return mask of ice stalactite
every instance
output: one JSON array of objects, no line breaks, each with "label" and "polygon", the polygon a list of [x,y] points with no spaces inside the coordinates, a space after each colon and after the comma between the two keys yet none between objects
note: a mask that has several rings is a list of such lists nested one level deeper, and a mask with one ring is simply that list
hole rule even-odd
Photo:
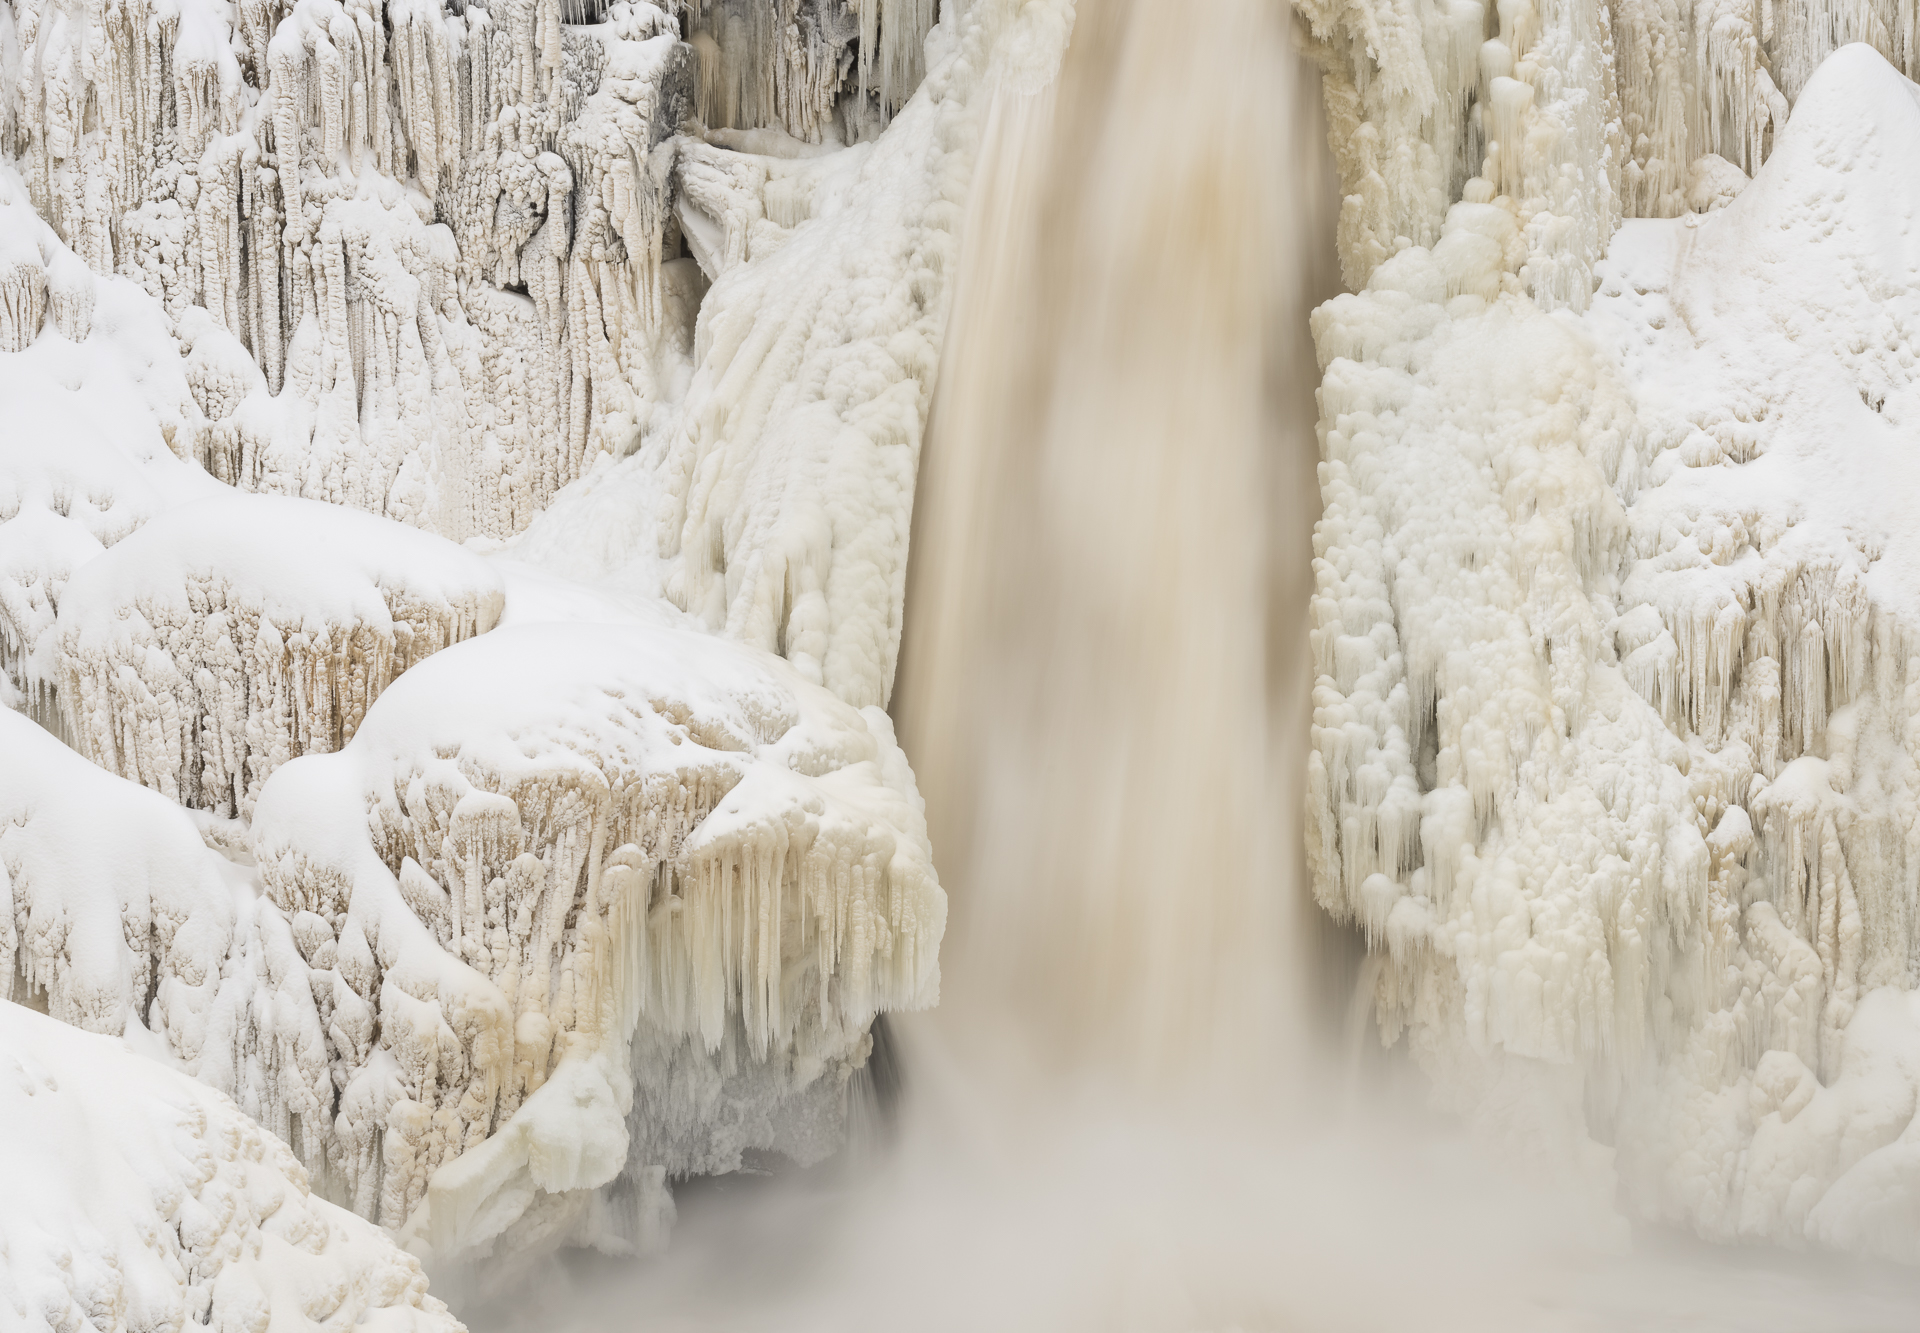
[{"label": "ice stalactite", "polygon": [[264,782],[279,764],[304,753],[336,750],[349,741],[371,704],[395,677],[432,653],[493,627],[504,599],[499,577],[484,561],[436,537],[315,501],[237,494],[171,509],[84,566],[67,583],[51,648],[67,729],[80,753],[187,806],[248,818]]},{"label": "ice stalactite", "polygon": [[803,141],[817,143],[828,137],[851,144],[876,135],[899,111],[926,74],[924,40],[938,17],[936,0],[676,0],[699,62],[698,102],[701,121],[714,129],[778,128]]},{"label": "ice stalactite", "polygon": [[[855,711],[758,652],[669,625],[532,624],[498,630],[434,656],[393,683],[340,754],[299,759],[277,771],[258,804],[253,839],[268,897],[292,918],[332,923],[304,947],[309,965],[336,966],[378,1022],[385,1063],[354,1055],[334,1134],[357,1200],[395,1227],[415,1212],[437,1167],[468,1153],[432,1214],[436,1254],[487,1242],[519,1214],[511,1186],[557,1113],[562,1133],[578,1137],[576,1086],[601,1086],[603,1148],[559,1160],[536,1151],[533,1182],[581,1207],[629,1165],[624,1121],[636,1084],[667,1100],[688,1082],[675,1063],[771,1082],[773,1104],[827,1078],[832,1089],[863,1059],[874,1013],[932,1002],[944,909],[911,779],[882,713]],[[696,1114],[685,1145],[655,1133],[651,1166],[679,1175],[756,1145],[754,1134],[722,1147]],[[645,1039],[665,1058],[631,1059],[628,1044]],[[537,1096],[551,1078],[573,1091]]]},{"label": "ice stalactite", "polygon": [[1388,958],[1374,997],[1389,1038],[1404,1030],[1445,1093],[1538,1134],[1613,1144],[1623,1194],[1636,1213],[1715,1236],[1840,1243],[1906,1255],[1870,1222],[1920,1194],[1902,1139],[1920,1079],[1911,1062],[1920,871],[1910,813],[1919,777],[1911,720],[1913,561],[1886,496],[1913,422],[1908,262],[1879,243],[1920,211],[1901,163],[1920,141],[1914,89],[1866,47],[1847,47],[1810,80],[1754,181],[1720,158],[1692,169],[1688,193],[1710,216],[1631,224],[1615,238],[1586,318],[1544,314],[1516,280],[1534,258],[1510,198],[1456,203],[1435,247],[1407,247],[1313,317],[1322,363],[1323,520],[1316,538],[1315,715],[1308,840],[1318,897]]},{"label": "ice stalactite", "polygon": [[[513,0],[448,16],[436,5],[375,6],[326,0],[241,5],[236,15],[207,5],[62,8],[37,1],[20,9],[23,78],[8,93],[12,141],[35,204],[95,272],[121,272],[142,282],[196,347],[215,328],[259,367],[199,453],[211,471],[235,484],[354,505],[456,536],[513,534],[600,452],[619,453],[662,392],[658,278],[665,238],[667,161],[656,151],[693,110],[692,57],[665,13],[646,3],[618,4],[593,28],[564,29],[554,0]],[[0,285],[1,300],[32,303],[36,289],[27,272]]]},{"label": "ice stalactite", "polygon": [[421,1333],[454,1333],[462,1327],[428,1291],[420,1265],[377,1228],[314,1196],[305,1173],[285,1145],[244,1116],[230,1100],[105,1037],[75,1033],[17,1005],[0,1007],[0,1163],[15,1200],[32,1202],[0,1214],[0,1244],[8,1258],[0,1277],[0,1305],[11,1327],[34,1333],[85,1327],[317,1329],[372,1325]]}]

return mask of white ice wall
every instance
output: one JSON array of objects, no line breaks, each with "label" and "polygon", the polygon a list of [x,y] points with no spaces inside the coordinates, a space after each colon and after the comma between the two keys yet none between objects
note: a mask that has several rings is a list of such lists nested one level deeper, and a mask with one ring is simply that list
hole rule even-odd
[{"label": "white ice wall", "polygon": [[[1374,996],[1387,1038],[1405,1033],[1444,1097],[1479,1116],[1614,1168],[1632,1211],[1716,1236],[1848,1244],[1911,1258],[1909,1217],[1920,1195],[1903,1143],[1916,1103],[1909,1056],[1917,937],[1908,631],[1920,609],[1909,538],[1914,261],[1908,253],[1920,92],[1866,46],[1849,46],[1794,86],[1792,113],[1768,121],[1753,181],[1723,157],[1695,162],[1683,199],[1651,189],[1659,173],[1586,151],[1582,169],[1620,183],[1591,213],[1690,210],[1674,221],[1625,222],[1603,258],[1553,270],[1579,287],[1542,287],[1542,215],[1494,147],[1427,244],[1347,257],[1366,287],[1317,310],[1324,515],[1316,537],[1315,706],[1308,849],[1320,902],[1361,925],[1385,961]],[[1675,143],[1727,107],[1677,76],[1633,87],[1627,123],[1670,114]],[[1619,7],[1586,18],[1613,25],[1613,74],[1647,55],[1621,32],[1649,15]],[[1534,137],[1524,117],[1500,134],[1562,153],[1566,136]],[[1532,21],[1509,5],[1502,30]]]}]

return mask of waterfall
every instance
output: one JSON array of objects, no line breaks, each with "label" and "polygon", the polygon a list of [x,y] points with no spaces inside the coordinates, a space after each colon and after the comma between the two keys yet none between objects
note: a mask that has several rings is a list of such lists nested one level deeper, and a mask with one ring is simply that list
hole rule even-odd
[{"label": "waterfall", "polygon": [[1263,1097],[1301,1052],[1306,998],[1299,826],[1306,581],[1312,515],[1312,369],[1305,333],[1316,222],[1332,211],[1312,172],[1289,170],[1307,129],[1281,11],[1258,0],[1200,0],[1182,20],[1178,42],[1148,4],[1083,4],[1057,83],[997,89],[975,178],[958,287],[910,543],[908,614],[894,714],[928,802],[930,829],[953,904],[942,1009],[929,1027],[977,1064],[976,1079],[1114,1080],[1131,1096]]}]

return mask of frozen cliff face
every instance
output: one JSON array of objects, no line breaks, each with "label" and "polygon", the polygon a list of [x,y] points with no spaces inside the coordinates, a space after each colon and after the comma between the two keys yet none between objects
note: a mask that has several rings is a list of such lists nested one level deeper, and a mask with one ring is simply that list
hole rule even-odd
[{"label": "frozen cliff face", "polygon": [[18,1005],[0,1004],[0,1171],[8,1183],[9,1206],[0,1212],[0,1318],[29,1333],[87,1327],[177,1329],[204,1324],[215,1330],[367,1327],[421,1333],[462,1327],[427,1290],[419,1264],[376,1227],[315,1197],[288,1148],[238,1111],[230,1100],[106,1037],[77,1033]]},{"label": "frozen cliff face", "polygon": [[1431,248],[1406,245],[1374,267],[1366,288],[1318,310],[1325,514],[1316,537],[1315,688],[1309,851],[1320,901],[1363,926],[1386,960],[1375,995],[1387,1036],[1405,1031],[1444,1094],[1537,1136],[1609,1145],[1630,1208],[1713,1236],[1845,1244],[1911,1258],[1920,1187],[1906,1137],[1915,1115],[1916,874],[1909,638],[1920,580],[1907,532],[1913,389],[1913,153],[1920,148],[1920,91],[1865,46],[1836,52],[1804,84],[1750,184],[1709,161],[1694,174],[1700,216],[1628,223],[1613,240],[1583,318],[1529,297],[1527,208],[1484,176],[1465,183]]}]

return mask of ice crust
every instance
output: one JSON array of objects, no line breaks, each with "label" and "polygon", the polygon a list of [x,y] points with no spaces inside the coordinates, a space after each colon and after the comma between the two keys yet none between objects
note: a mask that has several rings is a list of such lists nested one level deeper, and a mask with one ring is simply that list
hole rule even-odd
[{"label": "ice crust", "polygon": [[1685,217],[1626,223],[1613,239],[1580,317],[1530,283],[1530,210],[1488,176],[1467,180],[1431,248],[1405,245],[1373,267],[1366,288],[1317,310],[1325,514],[1316,535],[1314,752],[1309,771],[1310,858],[1321,902],[1362,926],[1384,961],[1374,995],[1386,1037],[1405,1032],[1445,1098],[1525,1139],[1570,1145],[1616,1177],[1629,1212],[1717,1237],[1848,1246],[1911,1260],[1920,1181],[1911,1164],[1917,893],[1911,630],[1920,607],[1907,522],[1914,285],[1912,156],[1920,146],[1920,92],[1869,47],[1845,46],[1801,84],[1751,183],[1724,159],[1695,163]]}]

